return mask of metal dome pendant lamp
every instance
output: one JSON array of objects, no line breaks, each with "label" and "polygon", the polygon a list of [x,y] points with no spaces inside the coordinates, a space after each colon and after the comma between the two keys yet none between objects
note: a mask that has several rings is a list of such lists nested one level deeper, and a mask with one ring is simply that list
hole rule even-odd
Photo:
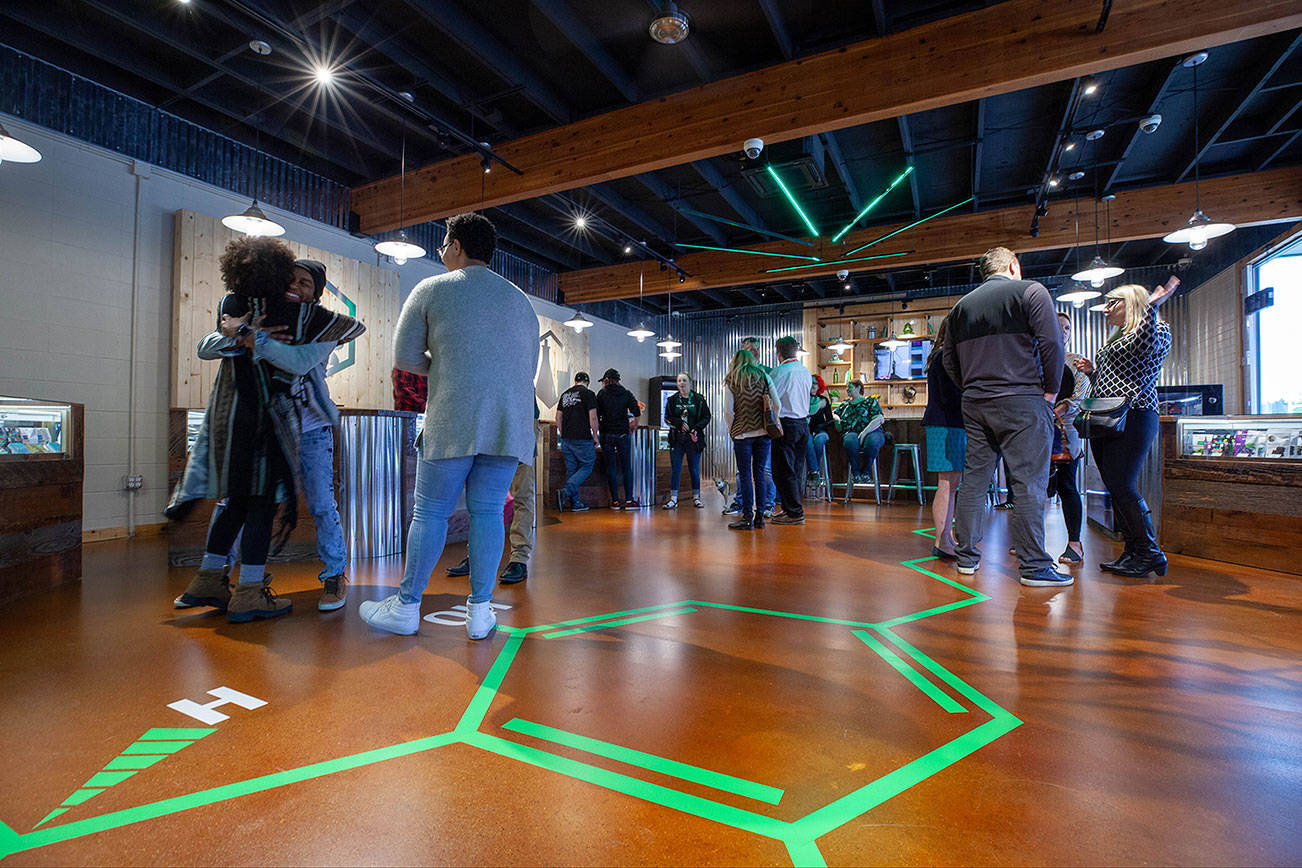
[{"label": "metal dome pendant lamp", "polygon": [[[643,343],[647,338],[654,337],[655,333],[646,327],[645,321],[641,321],[635,329],[629,330],[626,334],[631,337],[635,338],[639,343]],[[640,271],[639,280],[639,301],[641,301],[643,296],[644,282],[644,276]]]},{"label": "metal dome pendant lamp", "polygon": [[0,162],[30,163],[39,162],[42,156],[38,150],[15,138],[0,123]]},{"label": "metal dome pendant lamp", "polygon": [[[404,265],[409,259],[423,257],[427,251],[419,245],[409,241],[404,230],[400,230],[397,239],[378,241],[374,246],[377,253],[391,257],[396,265]],[[405,206],[405,133],[402,142],[400,172],[400,184],[399,225],[401,225]]]},{"label": "metal dome pendant lamp", "polygon": [[1213,221],[1204,214],[1200,206],[1199,181],[1200,144],[1198,106],[1198,84],[1197,69],[1208,57],[1207,52],[1198,52],[1184,59],[1182,66],[1193,70],[1194,118],[1194,137],[1195,211],[1193,215],[1183,227],[1163,237],[1163,241],[1173,244],[1187,244],[1192,251],[1199,251],[1206,247],[1208,240],[1228,234],[1236,228],[1234,224]]},{"label": "metal dome pendant lamp", "polygon": [[1092,287],[1096,289],[1102,286],[1106,280],[1124,273],[1123,268],[1108,264],[1098,252],[1099,246],[1098,199],[1096,194],[1095,199],[1095,255],[1086,269],[1079,271],[1072,275],[1072,280],[1087,283]]},{"label": "metal dome pendant lamp", "polygon": [[[670,360],[680,357],[682,354],[676,350],[683,344],[674,339],[671,332],[667,332],[666,337],[656,343],[663,350],[659,355],[663,358]],[[672,321],[672,291],[669,295],[667,321]]]}]

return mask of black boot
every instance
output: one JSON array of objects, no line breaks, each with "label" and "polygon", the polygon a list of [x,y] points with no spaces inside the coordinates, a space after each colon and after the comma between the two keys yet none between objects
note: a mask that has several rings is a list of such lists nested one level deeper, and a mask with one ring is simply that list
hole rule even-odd
[{"label": "black boot", "polygon": [[727,528],[737,530],[748,530],[753,529],[754,525],[753,519],[751,513],[742,513],[738,520],[729,524]]},{"label": "black boot", "polygon": [[1151,572],[1156,572],[1160,576],[1165,574],[1167,567],[1167,559],[1158,546],[1156,540],[1150,511],[1142,497],[1134,501],[1120,505],[1114,499],[1114,511],[1120,507],[1124,514],[1124,523],[1131,532],[1129,548],[1131,555],[1122,557],[1121,562],[1111,569],[1114,574],[1139,578],[1145,577]]},{"label": "black boot", "polygon": [[1112,498],[1112,511],[1114,523],[1117,531],[1121,534],[1124,545],[1122,552],[1113,560],[1099,563],[1100,570],[1113,572],[1135,553],[1135,535],[1131,531],[1126,523],[1124,511],[1120,506],[1116,498]]},{"label": "black boot", "polygon": [[754,516],[753,523],[753,527],[756,529],[762,529],[765,525],[765,520],[763,512],[757,511]]}]

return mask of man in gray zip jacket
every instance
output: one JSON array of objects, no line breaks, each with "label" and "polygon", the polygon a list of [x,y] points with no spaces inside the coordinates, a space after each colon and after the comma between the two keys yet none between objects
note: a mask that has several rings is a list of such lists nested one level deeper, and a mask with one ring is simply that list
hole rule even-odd
[{"label": "man in gray zip jacket", "polygon": [[1044,516],[1053,427],[1052,407],[1062,380],[1064,349],[1053,300],[1046,288],[1037,282],[1022,279],[1019,260],[1007,247],[988,250],[979,260],[984,283],[963,297],[951,311],[943,352],[944,368],[963,393],[963,411],[967,440],[964,471],[956,499],[957,572],[971,576],[978,568],[987,517],[986,494],[1001,451],[1011,472],[1015,503],[1009,525],[1010,540],[1020,560],[1021,584],[1031,586],[1070,586],[1072,577],[1058,573],[1044,547]]}]

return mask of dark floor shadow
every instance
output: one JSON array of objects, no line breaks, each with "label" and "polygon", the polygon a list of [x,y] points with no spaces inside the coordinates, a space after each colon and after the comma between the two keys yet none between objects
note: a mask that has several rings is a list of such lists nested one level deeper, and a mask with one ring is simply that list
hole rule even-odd
[{"label": "dark floor shadow", "polygon": [[1180,567],[1174,563],[1169,566],[1166,576],[1129,577],[1103,572],[1096,580],[1101,583],[1125,586],[1152,586],[1171,585],[1165,592],[1169,596],[1193,602],[1232,606],[1275,614],[1296,616],[1302,614],[1302,608],[1285,606],[1245,599],[1233,599],[1251,592],[1249,586],[1228,573],[1203,573],[1193,576],[1183,573]]}]

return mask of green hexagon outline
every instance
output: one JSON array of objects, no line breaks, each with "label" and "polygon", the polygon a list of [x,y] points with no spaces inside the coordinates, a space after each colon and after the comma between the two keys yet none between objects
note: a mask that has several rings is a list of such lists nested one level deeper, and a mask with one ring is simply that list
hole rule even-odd
[{"label": "green hexagon outline", "polygon": [[[509,636],[453,731],[284,771],[21,834],[0,822],[0,861],[8,855],[347,770],[458,743],[474,747],[715,822],[782,842],[795,865],[826,866],[816,840],[953,764],[1022,724],[1020,720],[895,633],[892,628],[988,600],[989,596],[918,565],[936,559],[932,555],[899,564],[964,592],[968,598],[880,622],[858,622],[701,601],[688,600],[525,628],[498,627]],[[853,627],[861,640],[905,676],[908,658],[990,716],[990,720],[823,807],[793,821],[778,820],[478,731],[525,637],[561,628],[604,629],[623,616],[644,615],[648,618],[627,618],[623,623],[664,616],[684,606],[702,606]],[[870,631],[890,642],[903,658],[876,640]],[[914,685],[925,679],[914,670]],[[930,536],[926,529],[913,532]]]}]

